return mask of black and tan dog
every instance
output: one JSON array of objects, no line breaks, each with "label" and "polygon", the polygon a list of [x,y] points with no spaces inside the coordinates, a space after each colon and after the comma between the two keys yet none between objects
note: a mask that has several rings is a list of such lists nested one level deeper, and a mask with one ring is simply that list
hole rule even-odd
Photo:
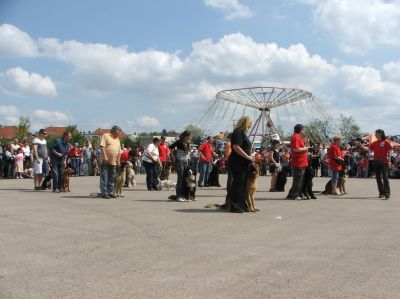
[{"label": "black and tan dog", "polygon": [[249,165],[248,169],[246,187],[246,191],[247,199],[246,197],[247,204],[251,212],[255,212],[260,210],[256,208],[255,203],[254,196],[256,192],[257,188],[257,182],[259,174],[259,168],[258,164],[254,163],[253,163]]},{"label": "black and tan dog", "polygon": [[196,171],[191,169],[188,169],[185,174],[184,177],[183,186],[183,190],[184,198],[188,201],[196,201]]},{"label": "black and tan dog", "polygon": [[[255,212],[260,210],[256,208],[255,203],[254,196],[257,190],[257,183],[259,175],[259,166],[255,163],[251,163],[253,164],[250,164],[247,171],[246,192],[246,202],[248,207],[251,212]],[[226,201],[225,204],[221,205],[217,204],[209,204],[204,207],[206,208],[215,208],[228,209],[229,205]]]}]

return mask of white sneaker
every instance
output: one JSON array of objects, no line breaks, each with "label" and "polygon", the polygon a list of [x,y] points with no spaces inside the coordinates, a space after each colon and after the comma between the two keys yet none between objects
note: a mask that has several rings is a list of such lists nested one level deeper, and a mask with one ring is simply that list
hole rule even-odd
[{"label": "white sneaker", "polygon": [[182,197],[178,197],[177,200],[179,202],[184,202],[187,201],[183,198]]}]

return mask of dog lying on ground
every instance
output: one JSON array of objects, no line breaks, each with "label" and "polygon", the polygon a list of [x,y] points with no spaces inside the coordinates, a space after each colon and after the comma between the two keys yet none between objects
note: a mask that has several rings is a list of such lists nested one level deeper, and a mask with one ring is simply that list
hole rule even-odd
[{"label": "dog lying on ground", "polygon": [[188,169],[185,174],[184,176],[183,187],[183,192],[184,198],[188,201],[196,201],[196,195],[195,197],[196,189],[196,171],[194,170]]},{"label": "dog lying on ground", "polygon": [[247,176],[246,190],[247,196],[246,198],[247,204],[251,212],[255,212],[260,210],[256,208],[255,203],[254,196],[256,192],[257,188],[257,182],[259,174],[259,166],[255,163],[249,164]]},{"label": "dog lying on ground", "polygon": [[127,187],[131,188],[135,186],[136,186],[135,175],[135,173],[134,168],[132,162],[128,161],[127,163],[126,172],[126,180],[124,186]]},{"label": "dog lying on ground", "polygon": [[176,187],[177,183],[171,180],[160,180],[159,178],[159,182],[161,189],[167,189],[169,192],[171,189],[172,188],[176,189]]},{"label": "dog lying on ground", "polygon": [[73,173],[73,169],[71,167],[67,167],[64,172],[64,173],[62,181],[62,191],[65,192],[70,192],[70,175],[71,177]]},{"label": "dog lying on ground", "polygon": [[128,163],[124,162],[118,167],[118,173],[115,180],[115,195],[118,197],[124,197],[124,195],[122,193],[122,189],[125,183],[126,179],[126,172],[127,164]]}]

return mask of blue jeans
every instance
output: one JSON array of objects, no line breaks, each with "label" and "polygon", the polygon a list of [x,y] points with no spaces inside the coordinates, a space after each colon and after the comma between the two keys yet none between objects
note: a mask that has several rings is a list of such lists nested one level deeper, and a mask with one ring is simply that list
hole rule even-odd
[{"label": "blue jeans", "polygon": [[103,196],[114,195],[114,190],[116,174],[116,166],[114,165],[107,164],[103,163],[101,166],[100,183],[100,188],[102,197]]},{"label": "blue jeans", "polygon": [[149,190],[153,189],[157,190],[158,189],[159,181],[158,183],[157,170],[156,163],[151,163],[144,161],[143,160],[143,165],[145,169],[146,173],[146,177],[147,189]]},{"label": "blue jeans", "polygon": [[203,186],[208,185],[209,173],[210,175],[211,169],[211,163],[199,163],[199,170],[200,172],[198,184],[199,186]]},{"label": "blue jeans", "polygon": [[64,165],[62,164],[52,164],[51,174],[53,182],[53,190],[60,189],[58,190],[62,190],[62,182],[64,174]]},{"label": "blue jeans", "polygon": [[189,162],[187,161],[183,161],[177,160],[176,163],[177,178],[176,193],[177,198],[182,197],[184,196],[184,192],[183,188],[184,184],[184,177],[185,173],[189,167]]},{"label": "blue jeans", "polygon": [[80,160],[75,158],[72,158],[71,161],[71,167],[73,168],[74,172],[73,174],[76,176],[79,175],[79,166]]},{"label": "blue jeans", "polygon": [[339,171],[335,170],[332,170],[332,184],[335,184],[335,187],[338,182],[339,178]]}]

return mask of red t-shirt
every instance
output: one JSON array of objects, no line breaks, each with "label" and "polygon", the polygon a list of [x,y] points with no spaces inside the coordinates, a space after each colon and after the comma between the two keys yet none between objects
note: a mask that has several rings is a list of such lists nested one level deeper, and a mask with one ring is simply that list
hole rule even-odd
[{"label": "red t-shirt", "polygon": [[292,151],[295,149],[304,148],[305,147],[303,138],[302,138],[300,134],[294,133],[291,138],[291,142],[290,144],[292,157],[291,162],[292,167],[295,168],[303,168],[308,166],[308,162],[307,151],[301,152],[296,152]]},{"label": "red t-shirt", "polygon": [[128,150],[124,150],[121,154],[120,158],[121,162],[127,162],[129,159],[129,152]]},{"label": "red t-shirt", "polygon": [[80,157],[81,152],[79,148],[80,147],[72,147],[69,149],[68,156],[71,157]]},{"label": "red t-shirt", "polygon": [[335,158],[342,157],[342,152],[340,148],[337,144],[333,143],[331,146],[329,153],[330,166],[331,170],[335,171],[339,171],[342,170],[342,165],[336,162]]},{"label": "red t-shirt", "polygon": [[202,143],[198,149],[201,153],[203,156],[204,157],[200,159],[200,162],[207,163],[211,163],[212,161],[212,157],[214,152],[212,147],[208,142],[204,142],[203,145]]},{"label": "red t-shirt", "polygon": [[169,150],[166,144],[159,144],[158,146],[159,154],[159,158],[161,162],[163,162],[167,160],[167,155]]},{"label": "red t-shirt", "polygon": [[388,154],[393,148],[389,141],[387,140],[376,140],[378,141],[374,141],[369,147],[374,153],[374,159],[383,160],[386,165],[389,162],[387,158]]}]

